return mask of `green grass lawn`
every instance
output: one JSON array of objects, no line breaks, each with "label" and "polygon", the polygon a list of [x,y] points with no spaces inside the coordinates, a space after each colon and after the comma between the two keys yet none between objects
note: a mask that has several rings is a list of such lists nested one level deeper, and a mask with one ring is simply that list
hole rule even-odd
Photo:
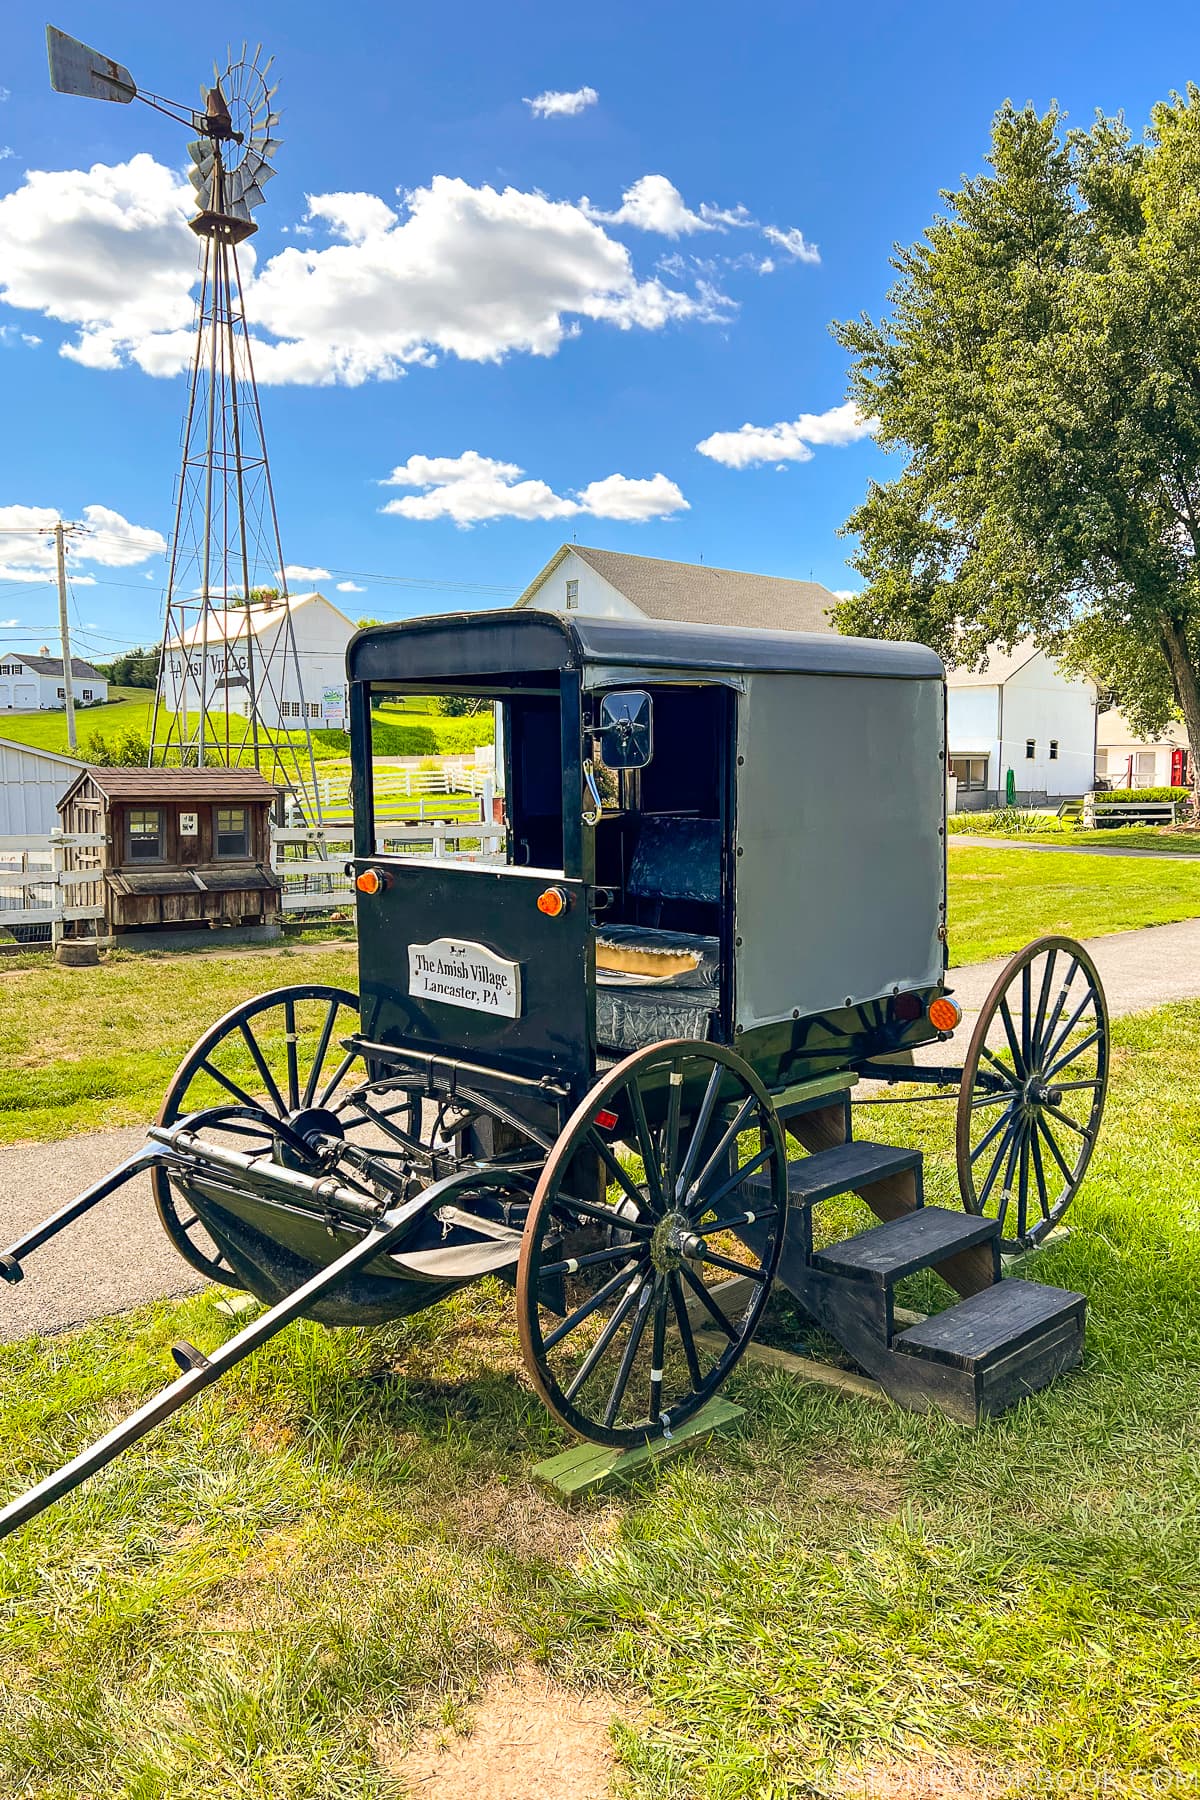
[{"label": "green grass lawn", "polygon": [[[148,735],[154,700],[153,690],[114,686],[109,689],[110,699],[106,704],[76,708],[76,736],[81,740],[94,732],[112,736],[126,730]],[[65,710],[0,714],[0,736],[34,747],[69,755]]]},{"label": "green grass lawn", "polygon": [[952,965],[1016,951],[1033,938],[1052,931],[1079,938],[1200,916],[1200,864],[1159,862],[1144,858],[1087,857],[959,845],[952,835],[949,840],[948,916]]},{"label": "green grass lawn", "polygon": [[[522,1378],[508,1290],[479,1287],[401,1325],[371,1330],[296,1326],[80,1492],[0,1548],[0,1792],[40,1800],[399,1800],[408,1790],[458,1799],[451,1784],[405,1790],[403,1750],[420,1725],[469,1726],[471,1701],[506,1674],[527,1685],[536,1715],[549,1676],[612,1716],[621,1791],[635,1800],[794,1800],[1088,1794],[1194,1796],[1200,1745],[1195,1623],[1200,1606],[1200,1193],[1194,1173],[1200,1151],[1200,1003],[1118,1023],[1107,1123],[1067,1239],[1024,1271],[1089,1295],[1085,1366],[979,1431],[872,1406],[746,1367],[728,1390],[748,1409],[742,1433],[645,1473],[631,1489],[566,1510],[533,1487],[531,1466],[564,1443]],[[0,1350],[5,1493],[18,1491],[166,1380],[168,1344],[181,1335],[210,1350],[236,1327],[204,1297]],[[860,1117],[860,1134],[924,1142],[941,1192],[952,1109],[929,1106]],[[519,1767],[521,1745],[492,1752]]]}]

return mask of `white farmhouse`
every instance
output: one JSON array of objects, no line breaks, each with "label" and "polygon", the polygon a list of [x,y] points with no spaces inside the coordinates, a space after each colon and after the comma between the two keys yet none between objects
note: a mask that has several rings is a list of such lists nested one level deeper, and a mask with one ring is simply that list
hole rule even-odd
[{"label": "white farmhouse", "polygon": [[585,613],[591,616],[645,618],[700,624],[830,633],[835,629],[829,615],[837,596],[818,583],[564,544],[523,592],[515,605],[544,611]]},{"label": "white farmhouse", "polygon": [[[63,710],[66,704],[62,657],[53,657],[44,646],[40,653],[32,655],[22,651],[0,651],[0,711]],[[106,700],[108,696],[108,681],[89,663],[73,656],[71,662],[74,698],[77,705],[88,705]]]},{"label": "white farmhouse", "polygon": [[1190,758],[1186,735],[1182,723],[1172,722],[1157,738],[1150,738],[1134,729],[1119,709],[1114,707],[1101,712],[1098,723],[1096,773],[1113,788],[1188,786]]},{"label": "white farmhouse", "polygon": [[1092,679],[1065,674],[1052,657],[1027,640],[1008,652],[993,646],[982,671],[955,669],[948,673],[947,729],[950,772],[957,782],[957,803],[959,810],[976,810],[1004,804],[1010,769],[1020,805],[1086,794],[1093,786],[1096,755],[1097,689]]},{"label": "white farmhouse", "polygon": [[[344,691],[346,647],[357,626],[318,591],[281,600],[263,600],[217,612],[187,627],[181,638],[164,645],[163,698],[172,712],[198,712],[202,673],[207,660],[208,710],[249,717],[251,682],[257,695],[260,720],[269,729],[297,729],[305,719],[319,727],[324,717],[322,699],[326,690]],[[288,651],[283,626],[289,610],[293,622],[296,656]]]}]

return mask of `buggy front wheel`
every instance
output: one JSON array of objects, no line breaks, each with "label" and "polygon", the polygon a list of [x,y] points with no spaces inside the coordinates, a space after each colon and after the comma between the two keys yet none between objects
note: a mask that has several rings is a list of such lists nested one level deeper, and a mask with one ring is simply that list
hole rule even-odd
[{"label": "buggy front wheel", "polygon": [[717,1044],[678,1040],[659,1043],[625,1057],[588,1093],[551,1151],[528,1211],[518,1268],[517,1319],[526,1368],[538,1393],[554,1416],[586,1440],[629,1448],[669,1434],[717,1392],[751,1340],[769,1297],[786,1229],[788,1195],[784,1139],[770,1097],[752,1068],[732,1050]]}]

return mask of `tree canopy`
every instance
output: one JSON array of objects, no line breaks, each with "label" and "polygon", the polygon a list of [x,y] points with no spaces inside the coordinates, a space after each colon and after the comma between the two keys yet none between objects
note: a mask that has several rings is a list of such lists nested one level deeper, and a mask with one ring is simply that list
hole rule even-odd
[{"label": "tree canopy", "polygon": [[1157,106],[1141,142],[1117,119],[1098,116],[1090,130],[1067,130],[1060,112],[1005,106],[994,118],[988,173],[964,180],[916,245],[896,252],[888,315],[834,327],[851,356],[851,393],[862,411],[878,419],[878,442],[908,454],[904,469],[889,483],[875,483],[844,529],[860,539],[854,562],[868,586],[838,609],[839,624],[850,631],[925,641],[952,663],[980,666],[988,645],[1031,637],[1072,667],[1090,670],[1138,727],[1154,733],[1181,715],[1191,744],[1193,781],[1200,768],[1200,88]]}]

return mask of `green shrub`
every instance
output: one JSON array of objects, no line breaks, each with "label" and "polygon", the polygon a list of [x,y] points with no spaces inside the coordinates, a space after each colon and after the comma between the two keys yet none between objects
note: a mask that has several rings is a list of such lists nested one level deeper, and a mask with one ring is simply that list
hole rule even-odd
[{"label": "green shrub", "polygon": [[1058,834],[1074,829],[1071,821],[1059,818],[1054,814],[1029,811],[1014,807],[1006,807],[998,810],[983,812],[959,812],[948,816],[947,827],[950,832],[970,832],[1031,835]]},{"label": "green shrub", "polygon": [[1095,799],[1100,806],[1106,801],[1113,803],[1184,802],[1190,798],[1191,791],[1188,787],[1171,787],[1116,789],[1096,794]]},{"label": "green shrub", "polygon": [[94,766],[110,767],[121,766],[148,766],[150,745],[145,735],[131,728],[111,735],[94,732],[87,734],[80,746],[80,755],[84,761]]},{"label": "green shrub", "polygon": [[[372,721],[372,744],[375,755],[398,756],[415,756],[436,755],[439,749],[438,735],[430,727],[385,723],[376,718]],[[349,735],[345,731],[323,729],[312,732],[314,744],[319,744],[331,752],[343,755],[349,752]]]}]

